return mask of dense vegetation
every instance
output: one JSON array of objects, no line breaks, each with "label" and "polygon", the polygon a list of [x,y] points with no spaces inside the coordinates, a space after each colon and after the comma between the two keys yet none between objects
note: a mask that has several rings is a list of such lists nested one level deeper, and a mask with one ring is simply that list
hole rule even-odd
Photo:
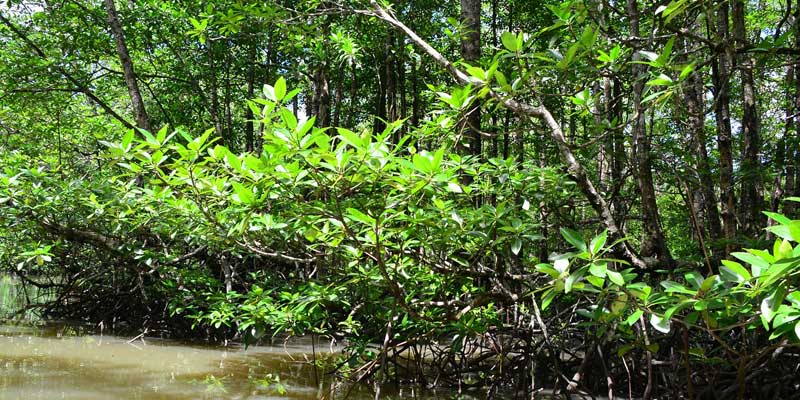
[{"label": "dense vegetation", "polygon": [[800,66],[800,8],[790,1],[538,1],[488,0],[380,2],[362,0],[230,1],[8,0],[0,3],[0,269],[48,296],[29,305],[45,316],[97,322],[119,330],[250,341],[281,334],[317,335],[347,344],[335,371],[342,378],[365,381],[407,381],[531,397],[543,389],[647,398],[784,398],[797,392],[800,350]]}]

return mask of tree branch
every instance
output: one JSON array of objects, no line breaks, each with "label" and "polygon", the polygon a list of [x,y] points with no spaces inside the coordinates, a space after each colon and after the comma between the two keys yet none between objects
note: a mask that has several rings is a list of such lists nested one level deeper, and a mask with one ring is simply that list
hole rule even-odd
[{"label": "tree branch", "polygon": [[[53,63],[53,66],[61,75],[78,88],[77,92],[81,92],[103,109],[107,113],[112,117],[122,123],[126,128],[133,129],[134,127],[131,123],[117,113],[106,103],[94,94],[86,85],[81,83],[60,65]],[[18,36],[42,59],[46,61],[51,61],[44,51],[39,46],[27,37],[20,29],[4,16],[0,13],[0,21],[8,27],[13,32]]]},{"label": "tree branch", "polygon": [[[615,222],[607,203],[594,186],[585,169],[573,153],[559,124],[547,108],[543,105],[535,106],[504,97],[489,88],[488,96],[494,99],[519,116],[544,120],[550,130],[551,140],[557,145],[562,161],[566,163],[571,176],[576,182],[592,207],[601,218],[605,227],[613,238],[619,238],[624,235]],[[401,31],[413,42],[424,51],[438,64],[445,69],[462,85],[475,84],[468,76],[412,30],[379,5],[375,0],[370,1],[374,11],[370,14],[388,23]],[[646,262],[637,255],[626,242],[622,244],[624,255],[638,268],[647,268]]]}]

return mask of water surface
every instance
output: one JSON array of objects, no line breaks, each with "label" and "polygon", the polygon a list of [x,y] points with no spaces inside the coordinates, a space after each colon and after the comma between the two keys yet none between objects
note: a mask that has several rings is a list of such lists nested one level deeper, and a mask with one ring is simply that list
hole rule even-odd
[{"label": "water surface", "polygon": [[[375,395],[368,386],[341,387],[337,390],[332,378],[321,371],[315,371],[309,362],[314,356],[323,357],[331,351],[327,344],[313,348],[308,340],[269,346],[253,346],[246,349],[240,346],[223,347],[144,338],[135,339],[96,334],[84,335],[70,325],[56,325],[33,327],[1,325],[0,330],[0,399],[175,399],[343,399],[347,391],[352,400],[372,399]],[[422,396],[411,389],[384,388],[382,398],[412,398],[427,399],[448,398],[429,393]]]}]

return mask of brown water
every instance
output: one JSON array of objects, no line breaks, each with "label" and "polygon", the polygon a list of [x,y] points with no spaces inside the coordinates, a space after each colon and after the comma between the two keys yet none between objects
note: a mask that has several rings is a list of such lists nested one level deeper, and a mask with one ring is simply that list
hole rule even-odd
[{"label": "brown water", "polygon": [[[228,347],[200,345],[153,339],[135,339],[102,335],[82,335],[71,326],[50,326],[44,327],[0,326],[0,399],[89,399],[343,399],[349,390],[349,399],[372,399],[375,393],[367,386],[343,387],[336,388],[331,377],[315,370],[308,361],[314,356],[309,341],[299,341],[278,346]],[[425,399],[453,398],[450,394],[438,395],[431,393],[421,394],[411,389],[383,388],[381,398],[390,399],[410,398]],[[315,348],[317,357],[323,357],[332,350],[326,345]]]}]

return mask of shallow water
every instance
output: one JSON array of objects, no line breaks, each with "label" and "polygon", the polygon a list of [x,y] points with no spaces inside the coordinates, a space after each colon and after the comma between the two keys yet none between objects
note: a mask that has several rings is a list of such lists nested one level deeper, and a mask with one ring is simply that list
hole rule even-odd
[{"label": "shallow water", "polygon": [[[135,339],[103,335],[81,335],[80,330],[68,325],[51,325],[42,327],[0,326],[0,399],[273,399],[342,399],[348,390],[350,399],[371,399],[375,396],[370,387],[362,386],[332,390],[332,378],[313,368],[308,362],[314,355],[309,341],[300,341],[277,346],[227,347],[192,344],[156,339]],[[452,397],[448,394],[438,395],[429,393],[423,396],[408,389],[384,388],[382,398],[442,399]],[[315,348],[317,358],[331,351],[326,344]],[[280,387],[275,382],[276,376],[280,381]]]}]

